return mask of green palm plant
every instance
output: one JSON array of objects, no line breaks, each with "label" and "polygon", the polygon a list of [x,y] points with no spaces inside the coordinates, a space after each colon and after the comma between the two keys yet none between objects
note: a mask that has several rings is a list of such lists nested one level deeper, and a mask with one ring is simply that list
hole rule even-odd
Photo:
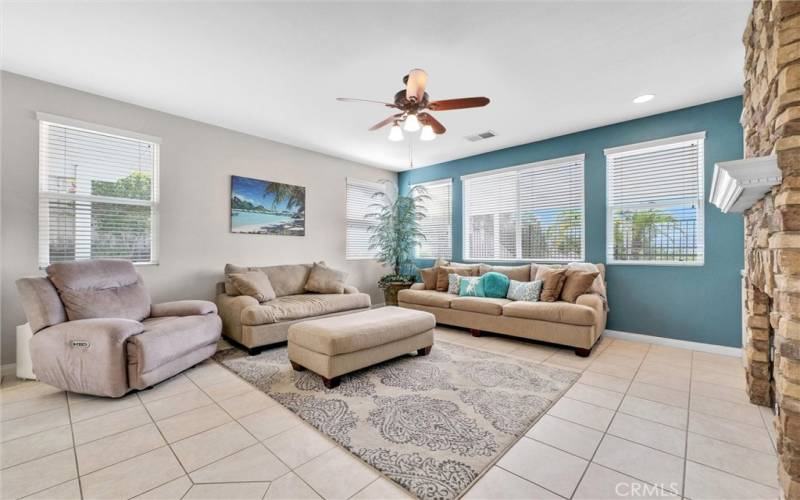
[{"label": "green palm plant", "polygon": [[384,289],[393,283],[413,283],[415,267],[413,261],[415,248],[426,238],[421,229],[420,223],[426,216],[424,202],[430,198],[423,186],[413,186],[407,195],[400,195],[398,187],[393,181],[381,181],[383,188],[372,195],[374,202],[368,208],[372,211],[364,216],[371,222],[369,246],[370,250],[376,250],[376,257],[378,261],[392,268],[394,274],[383,276],[378,285]]},{"label": "green palm plant", "polygon": [[299,186],[269,182],[264,189],[264,196],[274,195],[272,208],[275,209],[280,203],[287,202],[286,207],[289,211],[297,207],[299,213],[304,214],[305,208],[305,197],[304,188]]},{"label": "green palm plant", "polygon": [[[659,237],[668,237],[668,232],[664,231],[665,225],[672,225],[676,223],[675,217],[669,213],[658,209],[650,209],[637,211],[625,211],[614,216],[614,229],[615,249],[628,248],[627,252],[635,255],[644,256],[650,255],[653,242]],[[628,237],[627,246],[625,241],[627,232]]]}]

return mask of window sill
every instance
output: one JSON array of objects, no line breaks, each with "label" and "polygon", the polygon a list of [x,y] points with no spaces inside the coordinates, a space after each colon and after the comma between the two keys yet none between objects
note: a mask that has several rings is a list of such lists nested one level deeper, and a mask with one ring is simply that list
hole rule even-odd
[{"label": "window sill", "polygon": [[673,262],[651,261],[620,261],[608,260],[605,265],[636,266],[667,267],[704,267],[704,261],[696,262]]}]

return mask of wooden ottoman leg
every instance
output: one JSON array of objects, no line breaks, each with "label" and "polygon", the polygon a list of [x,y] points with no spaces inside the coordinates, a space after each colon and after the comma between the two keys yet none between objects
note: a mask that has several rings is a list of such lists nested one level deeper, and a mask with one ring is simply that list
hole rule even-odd
[{"label": "wooden ottoman leg", "polygon": [[306,368],[301,365],[300,365],[293,361],[290,361],[293,370],[298,371],[304,371],[305,369]]},{"label": "wooden ottoman leg", "polygon": [[481,330],[477,329],[471,329],[473,328],[469,329],[470,332],[473,337],[480,337],[481,335]]},{"label": "wooden ottoman leg", "polygon": [[431,352],[432,346],[428,346],[420,349],[418,349],[417,354],[419,356],[424,356],[428,355]]},{"label": "wooden ottoman leg", "polygon": [[340,384],[340,377],[335,377],[331,379],[326,378],[322,377],[323,382],[325,387],[328,389],[332,389],[336,387]]}]

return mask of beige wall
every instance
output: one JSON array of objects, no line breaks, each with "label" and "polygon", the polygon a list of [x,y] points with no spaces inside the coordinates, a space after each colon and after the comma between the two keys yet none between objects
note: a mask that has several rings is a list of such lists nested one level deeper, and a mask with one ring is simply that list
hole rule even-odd
[{"label": "beige wall", "polygon": [[[86,93],[9,73],[2,72],[2,176],[0,180],[2,191],[2,296],[2,364],[14,363],[15,357],[15,325],[25,322],[13,283],[18,277],[41,274],[37,266],[37,168],[38,128],[35,113],[41,111],[161,137],[161,201],[159,237],[159,265],[139,268],[155,301],[189,298],[212,298],[214,287],[226,262],[259,265],[307,262],[323,260],[350,273],[350,282],[371,294],[374,302],[383,301],[375,284],[383,270],[373,261],[345,261],[345,180],[348,176],[369,180],[396,179],[395,173],[331,157]],[[306,186],[307,212],[306,237],[298,237],[233,234],[229,232],[229,193],[232,174]]]}]

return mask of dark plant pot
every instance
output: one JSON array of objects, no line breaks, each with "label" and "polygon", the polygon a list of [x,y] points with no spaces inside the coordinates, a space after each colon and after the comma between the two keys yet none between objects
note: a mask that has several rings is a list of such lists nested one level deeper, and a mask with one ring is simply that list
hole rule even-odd
[{"label": "dark plant pot", "polygon": [[397,298],[398,293],[400,290],[407,289],[411,287],[413,283],[409,282],[405,283],[392,283],[387,285],[384,289],[385,305],[390,306],[397,306],[398,303]]}]

